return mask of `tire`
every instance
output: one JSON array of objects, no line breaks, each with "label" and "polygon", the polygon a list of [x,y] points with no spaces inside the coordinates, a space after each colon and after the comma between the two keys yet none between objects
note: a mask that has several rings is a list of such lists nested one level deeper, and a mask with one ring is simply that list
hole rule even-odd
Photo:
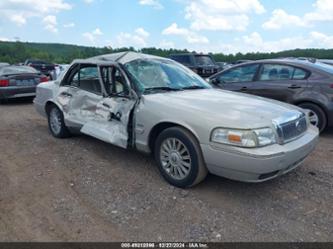
[{"label": "tire", "polygon": [[57,107],[57,106],[53,105],[48,108],[48,113],[47,111],[48,117],[48,126],[51,133],[54,137],[59,138],[66,138],[71,136],[71,134],[64,122],[64,119],[62,111]]},{"label": "tire", "polygon": [[327,118],[325,113],[322,108],[315,104],[309,103],[302,103],[297,106],[309,111],[310,117],[310,121],[313,125],[317,126],[320,132],[324,131],[327,125]]},{"label": "tire", "polygon": [[181,188],[185,188],[193,186],[204,180],[208,172],[204,162],[200,147],[194,136],[186,130],[180,127],[173,127],[165,130],[159,135],[155,142],[154,153],[158,166],[160,172],[166,181],[175,186]]}]

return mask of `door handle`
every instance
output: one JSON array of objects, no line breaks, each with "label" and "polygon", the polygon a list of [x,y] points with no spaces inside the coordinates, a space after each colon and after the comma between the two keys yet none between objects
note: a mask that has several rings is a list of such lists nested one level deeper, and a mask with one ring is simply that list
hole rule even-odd
[{"label": "door handle", "polygon": [[301,86],[293,84],[293,85],[288,86],[289,89],[297,89],[301,88]]},{"label": "door handle", "polygon": [[105,103],[102,103],[103,106],[110,109],[111,107],[111,106]]}]

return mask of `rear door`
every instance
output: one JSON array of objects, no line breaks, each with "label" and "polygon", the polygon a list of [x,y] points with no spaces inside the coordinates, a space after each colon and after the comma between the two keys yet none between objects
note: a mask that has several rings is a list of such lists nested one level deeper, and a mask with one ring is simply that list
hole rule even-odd
[{"label": "rear door", "polygon": [[299,94],[304,91],[307,86],[307,79],[309,72],[303,69],[289,65],[283,64],[266,63],[262,65],[262,66],[255,81],[254,82],[252,87],[249,91],[250,93],[264,97],[275,99],[280,101],[292,103],[294,98]]},{"label": "rear door", "polygon": [[70,71],[62,83],[57,97],[57,101],[62,105],[64,114],[65,121],[68,126],[81,127],[90,120],[94,119],[97,105],[103,98],[103,92],[104,88],[101,82],[99,77],[99,73],[97,65],[93,64],[81,64],[73,67]]},{"label": "rear door", "polygon": [[214,80],[214,84],[223,89],[232,91],[243,92],[247,93],[249,89],[251,89],[253,81],[256,75],[259,68],[259,64],[247,64],[247,65],[235,67],[225,71],[219,74]]},{"label": "rear door", "polygon": [[82,133],[92,136],[109,143],[119,146],[123,148],[127,148],[132,137],[131,122],[131,118],[132,112],[136,103],[136,97],[131,90],[129,81],[122,69],[115,64],[99,66],[100,78],[103,83],[106,93],[106,94],[98,103],[94,114],[94,118],[85,123],[81,130]]}]

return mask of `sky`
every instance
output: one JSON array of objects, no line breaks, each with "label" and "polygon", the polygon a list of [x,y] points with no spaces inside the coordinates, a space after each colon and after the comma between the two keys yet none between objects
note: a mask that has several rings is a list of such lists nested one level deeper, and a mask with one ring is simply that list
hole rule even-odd
[{"label": "sky", "polygon": [[333,48],[333,0],[191,0],[67,0],[0,0],[0,40],[9,41],[16,40],[34,42],[46,42],[72,44],[101,47],[108,46],[113,48],[132,46],[139,49],[145,47],[172,48],[194,50],[198,52],[221,52],[226,54],[241,52],[271,52],[297,48]]}]

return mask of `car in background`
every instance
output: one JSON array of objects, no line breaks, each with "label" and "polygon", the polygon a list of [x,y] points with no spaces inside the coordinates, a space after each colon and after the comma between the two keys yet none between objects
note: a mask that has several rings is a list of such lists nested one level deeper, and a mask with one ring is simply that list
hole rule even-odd
[{"label": "car in background", "polygon": [[68,64],[58,64],[56,65],[55,66],[55,78],[53,79],[57,79],[64,71],[68,69],[70,65]]},{"label": "car in background", "polygon": [[14,65],[10,66],[0,67],[0,101],[16,98],[25,97],[34,97],[36,93],[36,86],[40,83],[48,81],[48,77],[42,74],[38,71],[31,67],[25,66],[17,66]]},{"label": "car in background", "polygon": [[174,60],[180,63],[189,68],[200,76],[204,78],[206,78],[216,73],[220,70],[220,66],[216,63],[212,56],[208,54],[186,53],[182,54],[174,54],[170,56],[170,59]]},{"label": "car in background", "polygon": [[236,65],[245,63],[250,62],[253,60],[248,60],[244,59],[242,60],[238,60],[232,63],[232,65]]},{"label": "car in background", "polygon": [[238,65],[223,71],[210,77],[208,81],[219,88],[251,94],[273,99],[293,104],[308,110],[311,123],[316,126],[322,131],[327,127],[333,127],[333,67],[319,62],[312,62],[308,60],[282,59],[273,59],[269,60],[262,60],[250,62]]},{"label": "car in background", "polygon": [[226,62],[216,62],[216,63],[219,67],[219,71],[222,71],[232,66],[232,65]]},{"label": "car in background", "polygon": [[161,174],[169,183],[179,187],[189,187],[197,184],[205,178],[208,172],[236,180],[251,182],[261,182],[283,175],[298,167],[315,147],[318,140],[318,129],[310,124],[307,116],[301,108],[277,101],[212,88],[208,83],[188,68],[172,60],[155,56],[131,52],[122,52],[81,60],[75,60],[67,71],[58,80],[39,85],[34,103],[37,111],[48,119],[49,132],[56,138],[64,138],[77,131],[125,149],[134,149],[154,155]]},{"label": "car in background", "polygon": [[54,64],[41,60],[29,59],[24,62],[24,65],[32,67],[39,71],[43,74],[47,76],[50,80],[55,79],[55,66]]},{"label": "car in background", "polygon": [[331,59],[319,59],[318,61],[322,63],[323,63],[333,66],[333,60]]},{"label": "car in background", "polygon": [[8,63],[0,62],[0,67],[9,66],[11,64]]}]

